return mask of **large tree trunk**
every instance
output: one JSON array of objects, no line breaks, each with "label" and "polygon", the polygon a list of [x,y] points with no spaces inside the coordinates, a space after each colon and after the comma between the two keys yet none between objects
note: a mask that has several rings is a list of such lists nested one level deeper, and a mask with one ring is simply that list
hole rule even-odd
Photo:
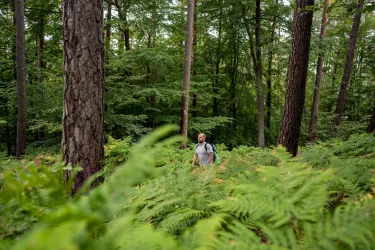
[{"label": "large tree trunk", "polygon": [[[74,182],[73,194],[77,191],[88,178],[100,170],[104,152],[103,144],[104,138],[104,100],[103,96],[104,84],[104,62],[103,1],[63,0],[64,54],[64,101],[63,124],[63,138],[62,142],[63,150],[63,158],[66,164],[70,163],[74,166],[79,165],[84,169],[76,175]],[[70,177],[70,171],[65,172],[65,181]],[[98,179],[94,183],[95,186],[101,181]]]},{"label": "large tree trunk", "polygon": [[[313,100],[309,130],[309,142],[312,143],[315,141],[317,127],[318,113],[319,104],[320,92],[321,81],[323,76],[323,65],[324,51],[321,51],[321,52],[318,57],[316,76],[315,85],[314,95]],[[321,23],[320,42],[321,46],[319,47],[322,47],[326,34],[326,26],[328,18],[327,10],[330,0],[325,0],[325,5],[323,11],[322,21]]]},{"label": "large tree trunk", "polygon": [[368,131],[366,132],[370,133],[375,132],[375,104],[374,106],[370,122],[368,127]]},{"label": "large tree trunk", "polygon": [[305,96],[305,90],[308,68],[311,30],[313,14],[313,11],[307,8],[314,6],[314,0],[298,0],[295,7],[293,24],[292,45],[289,63],[288,77],[286,90],[286,94],[282,119],[280,126],[280,131],[278,139],[278,144],[282,144],[294,157],[297,154],[298,148],[298,142],[300,134],[300,130]]},{"label": "large tree trunk", "polygon": [[256,69],[257,89],[257,93],[258,115],[258,146],[262,148],[266,147],[265,146],[264,131],[264,98],[263,94],[262,71],[261,45],[260,24],[260,0],[256,0],[256,26],[255,30],[256,36],[256,61],[257,65]]},{"label": "large tree trunk", "polygon": [[26,150],[26,130],[27,126],[26,97],[26,76],[25,53],[25,38],[24,15],[24,0],[16,0],[16,6],[15,4],[16,14],[16,53],[17,75],[17,105],[18,109],[17,126],[17,137],[16,156],[21,159],[24,155]]},{"label": "large tree trunk", "polygon": [[336,133],[337,133],[343,117],[345,108],[345,104],[346,94],[350,79],[352,68],[355,50],[356,44],[360,23],[362,11],[363,3],[364,5],[364,0],[358,0],[356,8],[356,13],[354,16],[353,22],[347,49],[346,61],[344,69],[344,73],[341,81],[341,85],[336,108],[336,117],[334,123],[334,129]]},{"label": "large tree trunk", "polygon": [[192,56],[193,22],[194,10],[194,0],[188,0],[188,5],[187,20],[186,31],[185,54],[184,74],[183,85],[183,89],[181,105],[181,114],[180,133],[185,139],[184,145],[181,147],[186,149],[188,122],[189,96],[190,84],[191,56]]},{"label": "large tree trunk", "polygon": [[[273,52],[271,49],[269,52],[268,58],[267,87],[267,93],[266,104],[267,110],[266,119],[266,126],[268,133],[268,140],[272,139],[271,138],[271,120],[272,100],[272,70]],[[276,19],[274,16],[273,18],[270,43],[273,46],[275,34],[276,24]],[[275,4],[277,5],[279,0],[275,0]]]}]

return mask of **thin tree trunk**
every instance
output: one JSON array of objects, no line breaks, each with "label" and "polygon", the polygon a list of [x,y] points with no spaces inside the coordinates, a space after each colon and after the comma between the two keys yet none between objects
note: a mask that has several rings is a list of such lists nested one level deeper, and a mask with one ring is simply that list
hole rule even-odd
[{"label": "thin tree trunk", "polygon": [[125,13],[124,16],[124,20],[126,24],[126,26],[124,30],[125,47],[126,51],[130,51],[131,50],[130,39],[130,33],[128,24],[127,19],[127,13]]},{"label": "thin tree trunk", "polygon": [[347,49],[346,61],[344,69],[344,73],[341,81],[341,85],[336,108],[336,113],[337,115],[334,121],[334,129],[336,133],[337,133],[343,117],[345,108],[345,104],[346,94],[350,79],[352,68],[357,38],[359,29],[362,11],[363,3],[364,5],[364,0],[358,0],[356,8],[356,13],[354,16],[353,22]]},{"label": "thin tree trunk", "polygon": [[190,84],[191,59],[192,51],[193,28],[194,4],[194,0],[188,0],[188,5],[187,20],[186,31],[185,54],[184,76],[183,83],[183,89],[181,105],[181,116],[180,133],[185,139],[184,145],[181,147],[186,149],[188,122],[189,96]]},{"label": "thin tree trunk", "polygon": [[216,56],[215,75],[215,79],[213,89],[213,95],[214,93],[213,102],[213,116],[217,116],[219,115],[218,104],[218,98],[217,100],[219,82],[220,66],[221,56],[220,49],[221,51],[221,46],[222,26],[222,13],[221,0],[219,1],[220,9],[219,21],[218,32],[218,42],[216,52]]},{"label": "thin tree trunk", "polygon": [[16,156],[21,159],[25,155],[26,147],[26,130],[27,126],[26,97],[26,76],[25,53],[25,38],[24,15],[24,0],[16,0],[16,6],[15,4],[16,12],[16,53],[17,75],[17,105],[18,109],[17,130],[17,139]]},{"label": "thin tree trunk", "polygon": [[233,50],[232,67],[230,75],[231,75],[230,94],[230,110],[233,121],[232,126],[233,130],[236,130],[237,124],[236,117],[237,119],[237,111],[236,90],[237,76],[238,66],[239,46],[239,37],[235,30],[234,32],[233,37]]},{"label": "thin tree trunk", "polygon": [[297,154],[301,123],[305,97],[305,90],[308,68],[311,30],[313,14],[313,11],[307,8],[314,6],[314,0],[298,0],[295,7],[293,24],[292,45],[289,63],[288,77],[283,115],[280,126],[280,131],[278,139],[278,144],[282,144],[294,157]]},{"label": "thin tree trunk", "polygon": [[[64,162],[73,166],[79,165],[84,169],[76,175],[74,182],[73,194],[77,191],[88,178],[101,169],[101,163],[104,153],[104,100],[103,96],[104,88],[104,62],[103,1],[90,1],[90,5],[84,1],[63,0],[64,54],[64,101],[63,124],[63,139],[62,141]],[[70,176],[70,171],[65,171],[65,182]],[[97,179],[94,183],[95,186],[100,183],[101,179]]]},{"label": "thin tree trunk", "polygon": [[44,15],[42,15],[39,20],[39,25],[40,31],[39,29],[38,46],[38,61],[39,67],[44,68],[45,66],[43,59],[44,45],[44,30],[45,28]]},{"label": "thin tree trunk", "polygon": [[[195,80],[197,73],[196,69],[197,67],[197,12],[195,7],[195,9],[193,17],[193,36],[192,55],[193,60],[192,67],[192,75],[193,81]],[[192,117],[197,117],[197,93],[194,92],[193,94],[192,111]],[[194,6],[196,7],[197,5],[198,0],[194,0]]]},{"label": "thin tree trunk", "polygon": [[374,106],[370,122],[368,128],[367,132],[370,133],[375,132],[375,104]]},{"label": "thin tree trunk", "polygon": [[107,9],[106,24],[105,37],[105,41],[106,63],[108,64],[109,58],[109,54],[111,35],[111,28],[112,26],[110,22],[111,22],[112,18],[112,0],[107,0]]},{"label": "thin tree trunk", "polygon": [[[315,85],[314,95],[313,100],[309,130],[309,141],[310,143],[314,143],[316,135],[317,127],[318,113],[320,93],[320,88],[323,75],[323,69],[324,51],[321,51],[318,57],[316,76]],[[320,47],[323,47],[326,34],[326,27],[328,18],[327,9],[328,6],[330,2],[330,0],[325,0],[321,25],[320,40]]]},{"label": "thin tree trunk", "polygon": [[260,0],[256,0],[256,30],[255,28],[256,36],[256,57],[257,65],[256,69],[257,69],[256,73],[257,85],[257,92],[258,114],[258,146],[262,148],[266,147],[265,146],[264,131],[264,98],[263,94],[262,71],[261,45],[261,38],[260,15],[261,11],[260,6]]},{"label": "thin tree trunk", "polygon": [[[268,140],[272,139],[271,138],[271,120],[272,100],[272,67],[273,53],[272,48],[269,52],[268,60],[267,85],[267,92],[266,105],[267,109],[266,122],[266,126],[268,133]],[[276,19],[277,18],[273,17],[270,44],[273,45],[274,41],[275,32],[276,26]],[[275,2],[276,6],[278,4],[278,0],[276,0]]]}]

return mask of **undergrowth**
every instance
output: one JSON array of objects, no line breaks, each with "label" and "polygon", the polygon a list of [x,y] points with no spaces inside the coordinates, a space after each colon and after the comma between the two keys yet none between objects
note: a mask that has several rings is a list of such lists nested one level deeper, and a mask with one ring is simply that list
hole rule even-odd
[{"label": "undergrowth", "polygon": [[66,250],[85,249],[95,250],[106,249],[309,249],[375,249],[375,203],[374,199],[375,137],[367,135],[356,135],[344,142],[339,140],[316,144],[302,149],[302,154],[292,159],[283,147],[262,150],[249,147],[239,147],[229,152],[222,146],[217,147],[223,164],[209,167],[191,167],[194,144],[184,151],[175,146],[180,137],[165,137],[175,128],[166,126],[147,136],[139,143],[132,145],[131,140],[109,140],[106,150],[104,163],[106,179],[104,183],[87,194],[71,198],[69,185],[64,185],[62,179],[64,165],[58,162],[45,160],[26,162],[3,160],[0,171],[0,249],[62,249]]}]

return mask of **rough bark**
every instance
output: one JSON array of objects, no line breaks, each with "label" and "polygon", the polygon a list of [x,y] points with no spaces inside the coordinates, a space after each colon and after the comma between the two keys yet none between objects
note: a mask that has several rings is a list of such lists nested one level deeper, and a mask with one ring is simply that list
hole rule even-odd
[{"label": "rough bark", "polygon": [[187,21],[186,30],[185,54],[184,72],[183,85],[183,89],[181,105],[181,113],[180,134],[185,138],[185,142],[182,148],[186,148],[187,137],[188,123],[189,96],[190,84],[191,59],[192,53],[193,26],[194,6],[194,0],[189,0],[188,3]]},{"label": "rough bark", "polygon": [[[309,142],[312,143],[315,141],[316,134],[317,128],[318,113],[320,93],[320,88],[323,75],[323,69],[324,51],[320,51],[318,58],[316,74],[314,94],[312,108],[311,113],[311,117],[309,129]],[[325,0],[325,5],[324,5],[322,18],[320,36],[320,42],[321,46],[319,47],[322,47],[326,34],[326,28],[328,17],[327,10],[330,0]]]},{"label": "rough bark", "polygon": [[[104,138],[104,101],[103,97],[104,83],[104,48],[103,1],[77,0],[63,0],[64,73],[64,101],[63,124],[63,138],[62,142],[63,150],[63,159],[66,164],[70,163],[73,167],[79,165],[84,169],[76,175],[74,182],[73,194],[77,191],[88,178],[100,170],[104,152],[103,144]],[[70,171],[65,172],[65,181],[70,177]],[[98,179],[93,183],[96,185],[101,181]]]},{"label": "rough bark", "polygon": [[294,15],[291,53],[290,55],[288,75],[283,115],[280,125],[280,130],[278,140],[278,144],[282,144],[294,157],[297,154],[301,123],[305,97],[305,90],[308,68],[311,30],[313,14],[313,10],[305,9],[314,5],[314,0],[297,0]]},{"label": "rough bark", "polygon": [[370,133],[375,132],[375,104],[372,112],[372,115],[370,121],[367,132]]},{"label": "rough bark", "polygon": [[336,133],[337,133],[343,117],[345,109],[345,102],[347,89],[349,85],[352,68],[355,51],[356,44],[360,23],[362,11],[363,3],[364,5],[364,0],[359,0],[356,7],[356,13],[353,20],[352,28],[347,48],[346,61],[344,68],[344,73],[341,81],[341,85],[339,93],[338,100],[336,108],[336,117],[334,121],[334,129]]},{"label": "rough bark", "polygon": [[[270,140],[271,128],[271,120],[272,100],[272,71],[273,51],[271,50],[269,51],[268,60],[267,81],[267,91],[266,104],[267,110],[266,119],[266,126],[268,133],[268,140]],[[273,45],[274,41],[276,25],[276,18],[274,17],[273,16],[270,44]],[[275,4],[277,5],[279,0],[275,0]]]},{"label": "rough bark", "polygon": [[256,25],[255,29],[256,43],[256,61],[257,65],[256,69],[257,89],[257,94],[258,116],[258,146],[262,148],[266,147],[265,146],[264,131],[264,102],[263,89],[262,74],[263,76],[262,69],[261,46],[261,33],[260,35],[261,30],[260,15],[261,11],[260,6],[260,0],[256,0]]},{"label": "rough bark", "polygon": [[24,156],[26,149],[26,130],[27,126],[26,97],[26,76],[25,53],[25,38],[24,15],[24,0],[16,0],[15,8],[16,14],[16,50],[17,90],[17,105],[18,109],[17,124],[17,132],[16,155],[18,158],[22,158]]}]

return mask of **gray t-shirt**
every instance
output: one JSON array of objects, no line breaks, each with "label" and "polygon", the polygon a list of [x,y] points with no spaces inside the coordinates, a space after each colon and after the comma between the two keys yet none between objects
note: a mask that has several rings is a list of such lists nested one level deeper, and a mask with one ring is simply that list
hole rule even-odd
[{"label": "gray t-shirt", "polygon": [[[205,143],[199,143],[196,147],[195,152],[198,156],[199,161],[200,165],[210,165],[210,162],[209,153],[213,153],[213,151],[212,146],[208,143],[205,142]],[[206,148],[205,149],[205,144],[206,144]],[[206,149],[207,147],[207,151]]]}]

